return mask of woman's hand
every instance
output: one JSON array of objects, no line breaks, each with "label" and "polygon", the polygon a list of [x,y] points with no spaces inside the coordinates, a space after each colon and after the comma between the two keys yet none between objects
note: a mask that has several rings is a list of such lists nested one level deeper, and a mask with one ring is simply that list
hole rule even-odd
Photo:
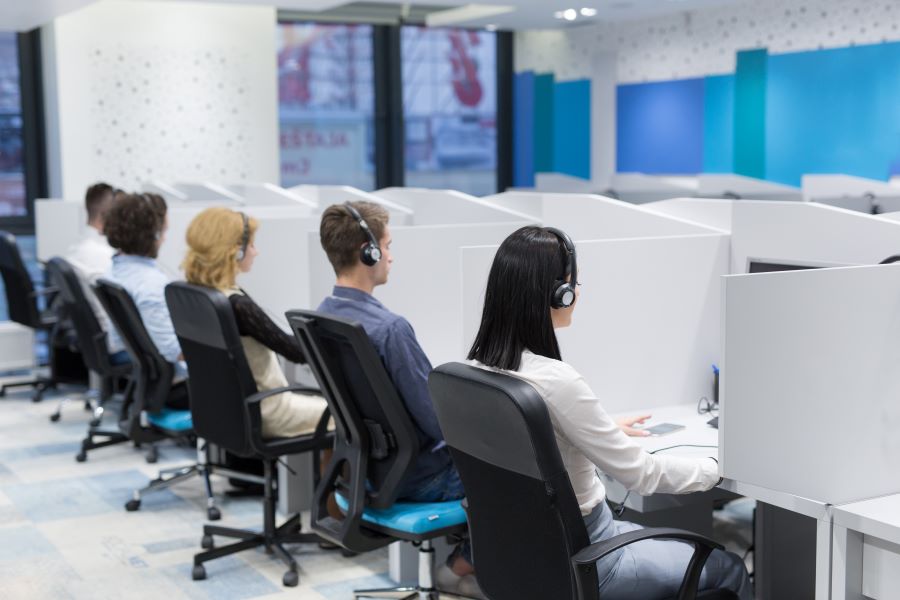
[{"label": "woman's hand", "polygon": [[616,421],[619,426],[626,435],[637,437],[647,436],[650,434],[646,430],[633,427],[636,425],[641,425],[652,416],[648,414],[639,416],[625,417],[621,418]]}]

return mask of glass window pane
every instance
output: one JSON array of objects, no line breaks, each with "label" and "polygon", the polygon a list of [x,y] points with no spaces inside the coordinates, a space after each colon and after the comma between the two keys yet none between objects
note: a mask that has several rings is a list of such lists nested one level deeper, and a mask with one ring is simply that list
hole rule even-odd
[{"label": "glass window pane", "polygon": [[405,128],[405,184],[412,187],[449,188],[480,196],[496,193],[496,33],[458,29],[434,29],[405,26],[401,35],[402,76]]},{"label": "glass window pane", "polygon": [[24,157],[23,152],[22,123],[18,61],[18,56],[15,33],[7,32],[0,32],[0,217],[26,215],[25,186],[23,161]]},{"label": "glass window pane", "polygon": [[374,100],[372,27],[367,25],[339,25],[308,23],[281,23],[278,29],[279,106],[281,163],[281,186],[288,187],[300,184],[334,184],[349,185],[366,190],[374,189]]}]

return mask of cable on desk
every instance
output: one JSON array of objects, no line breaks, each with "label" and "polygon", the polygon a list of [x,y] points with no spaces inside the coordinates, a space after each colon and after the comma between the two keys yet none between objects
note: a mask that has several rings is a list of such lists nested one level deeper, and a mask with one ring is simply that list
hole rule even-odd
[{"label": "cable on desk", "polygon": [[709,400],[705,395],[699,399],[697,409],[698,414],[702,415],[706,414],[717,413],[719,409],[717,403]]},{"label": "cable on desk", "polygon": [[[718,446],[710,445],[686,444],[679,444],[662,448],[647,452],[650,454],[655,454],[660,452],[677,448],[687,447],[694,448],[701,448],[718,449]],[[631,490],[627,490],[626,495],[623,500],[612,508],[612,510],[617,519],[621,517],[625,510],[627,501],[631,494]],[[721,483],[721,477],[719,481]]]}]

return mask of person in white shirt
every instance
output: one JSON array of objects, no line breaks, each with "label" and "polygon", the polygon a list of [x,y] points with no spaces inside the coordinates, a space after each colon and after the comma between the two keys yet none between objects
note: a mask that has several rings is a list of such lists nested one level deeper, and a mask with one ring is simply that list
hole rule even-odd
[{"label": "person in white shirt", "polygon": [[[519,229],[508,237],[497,250],[488,279],[480,328],[467,358],[477,366],[502,372],[530,383],[545,399],[561,455],[578,501],[592,543],[641,527],[632,523],[614,520],[606,501],[606,491],[597,468],[640,495],[659,493],[681,494],[711,489],[719,482],[718,465],[715,458],[692,459],[648,453],[622,430],[647,417],[618,423],[609,416],[582,376],[562,360],[554,329],[570,326],[578,295],[575,246],[562,231],[532,226]],[[622,600],[644,600],[676,596],[694,549],[691,545],[677,541],[644,540],[621,549],[597,562],[601,597]],[[733,553],[716,550],[708,557],[700,583],[701,590],[725,588],[734,591],[743,600],[752,598],[752,586],[742,560]]]},{"label": "person in white shirt", "polygon": [[[87,226],[80,239],[67,250],[65,258],[75,268],[85,294],[102,329],[107,332],[112,331],[112,324],[92,290],[92,285],[110,269],[115,251],[109,244],[104,233],[105,217],[118,192],[111,185],[101,182],[90,186],[87,190],[85,198],[85,206],[87,214]],[[123,345],[113,336],[107,336],[107,348],[115,365],[129,360]]]}]

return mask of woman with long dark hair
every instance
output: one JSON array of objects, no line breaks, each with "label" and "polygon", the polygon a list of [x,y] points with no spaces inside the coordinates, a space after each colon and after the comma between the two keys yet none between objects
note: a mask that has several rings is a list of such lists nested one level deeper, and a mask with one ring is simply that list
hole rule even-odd
[{"label": "woman with long dark hair", "polygon": [[[597,473],[598,468],[633,491],[645,496],[654,493],[688,493],[712,489],[719,480],[717,461],[713,458],[691,459],[647,453],[623,431],[623,426],[612,419],[580,374],[562,360],[554,329],[570,326],[578,295],[575,246],[563,232],[552,228],[524,227],[511,234],[499,247],[489,275],[481,324],[468,358],[480,366],[521,378],[533,386],[546,402],[558,444],[592,543],[641,527],[625,521],[615,521],[606,501],[606,490]],[[621,549],[597,562],[601,596],[621,600],[644,600],[676,596],[694,549],[691,545],[677,541],[644,540]],[[727,588],[737,592],[741,600],[752,598],[752,589],[745,566],[737,555],[717,549],[709,556],[701,578],[701,589]]]}]

